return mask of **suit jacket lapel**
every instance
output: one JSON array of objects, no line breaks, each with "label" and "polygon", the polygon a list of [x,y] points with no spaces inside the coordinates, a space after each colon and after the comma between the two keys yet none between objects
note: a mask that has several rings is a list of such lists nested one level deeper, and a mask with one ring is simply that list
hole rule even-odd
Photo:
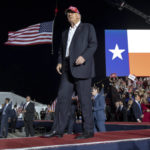
[{"label": "suit jacket lapel", "polygon": [[80,31],[82,24],[83,23],[80,23],[75,32],[73,36],[72,40],[70,44],[70,48],[74,40]]},{"label": "suit jacket lapel", "polygon": [[[82,23],[80,23],[75,32],[72,39],[71,44],[70,42],[70,47],[68,48],[70,48],[75,38],[78,34],[81,28]],[[64,40],[65,45],[64,50],[65,50],[65,54],[66,54],[67,42],[68,38],[69,28],[65,33],[65,42]]]}]

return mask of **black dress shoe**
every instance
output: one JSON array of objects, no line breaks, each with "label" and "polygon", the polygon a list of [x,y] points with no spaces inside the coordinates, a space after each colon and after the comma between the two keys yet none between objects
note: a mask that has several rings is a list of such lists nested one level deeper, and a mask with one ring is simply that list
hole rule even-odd
[{"label": "black dress shoe", "polygon": [[54,132],[50,132],[50,133],[43,136],[46,138],[57,137],[62,138],[63,136],[63,134],[61,134],[55,131],[52,131]]},{"label": "black dress shoe", "polygon": [[94,137],[94,133],[84,133],[80,135],[75,138],[76,139],[85,139]]}]

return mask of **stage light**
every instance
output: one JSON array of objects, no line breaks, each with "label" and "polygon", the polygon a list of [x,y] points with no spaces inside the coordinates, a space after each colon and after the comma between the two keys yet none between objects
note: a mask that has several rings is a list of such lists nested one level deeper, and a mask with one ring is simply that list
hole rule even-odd
[{"label": "stage light", "polygon": [[150,16],[149,16],[146,14],[135,8],[128,4],[127,4],[125,0],[103,0],[105,1],[109,4],[111,4],[113,6],[117,6],[119,10],[123,10],[124,8],[139,16],[144,19],[146,20],[144,21],[148,24],[150,24]]}]

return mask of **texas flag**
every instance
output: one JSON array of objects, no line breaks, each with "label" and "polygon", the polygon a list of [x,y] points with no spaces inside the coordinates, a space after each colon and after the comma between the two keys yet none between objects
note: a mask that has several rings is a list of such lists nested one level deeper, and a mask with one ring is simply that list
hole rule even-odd
[{"label": "texas flag", "polygon": [[105,46],[106,66],[106,75],[109,76],[113,73],[116,73],[118,77],[119,76],[127,76],[130,74],[137,76],[150,76],[150,30],[105,30]]}]

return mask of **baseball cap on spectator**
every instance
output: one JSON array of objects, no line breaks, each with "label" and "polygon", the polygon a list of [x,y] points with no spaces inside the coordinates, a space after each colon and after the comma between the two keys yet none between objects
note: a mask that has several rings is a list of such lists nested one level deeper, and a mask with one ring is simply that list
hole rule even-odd
[{"label": "baseball cap on spectator", "polygon": [[77,13],[80,14],[79,10],[75,7],[74,6],[70,6],[70,7],[66,9],[65,14],[67,14],[69,12]]},{"label": "baseball cap on spectator", "polygon": [[113,73],[109,76],[112,78],[116,78],[117,76],[117,74],[115,73]]}]

